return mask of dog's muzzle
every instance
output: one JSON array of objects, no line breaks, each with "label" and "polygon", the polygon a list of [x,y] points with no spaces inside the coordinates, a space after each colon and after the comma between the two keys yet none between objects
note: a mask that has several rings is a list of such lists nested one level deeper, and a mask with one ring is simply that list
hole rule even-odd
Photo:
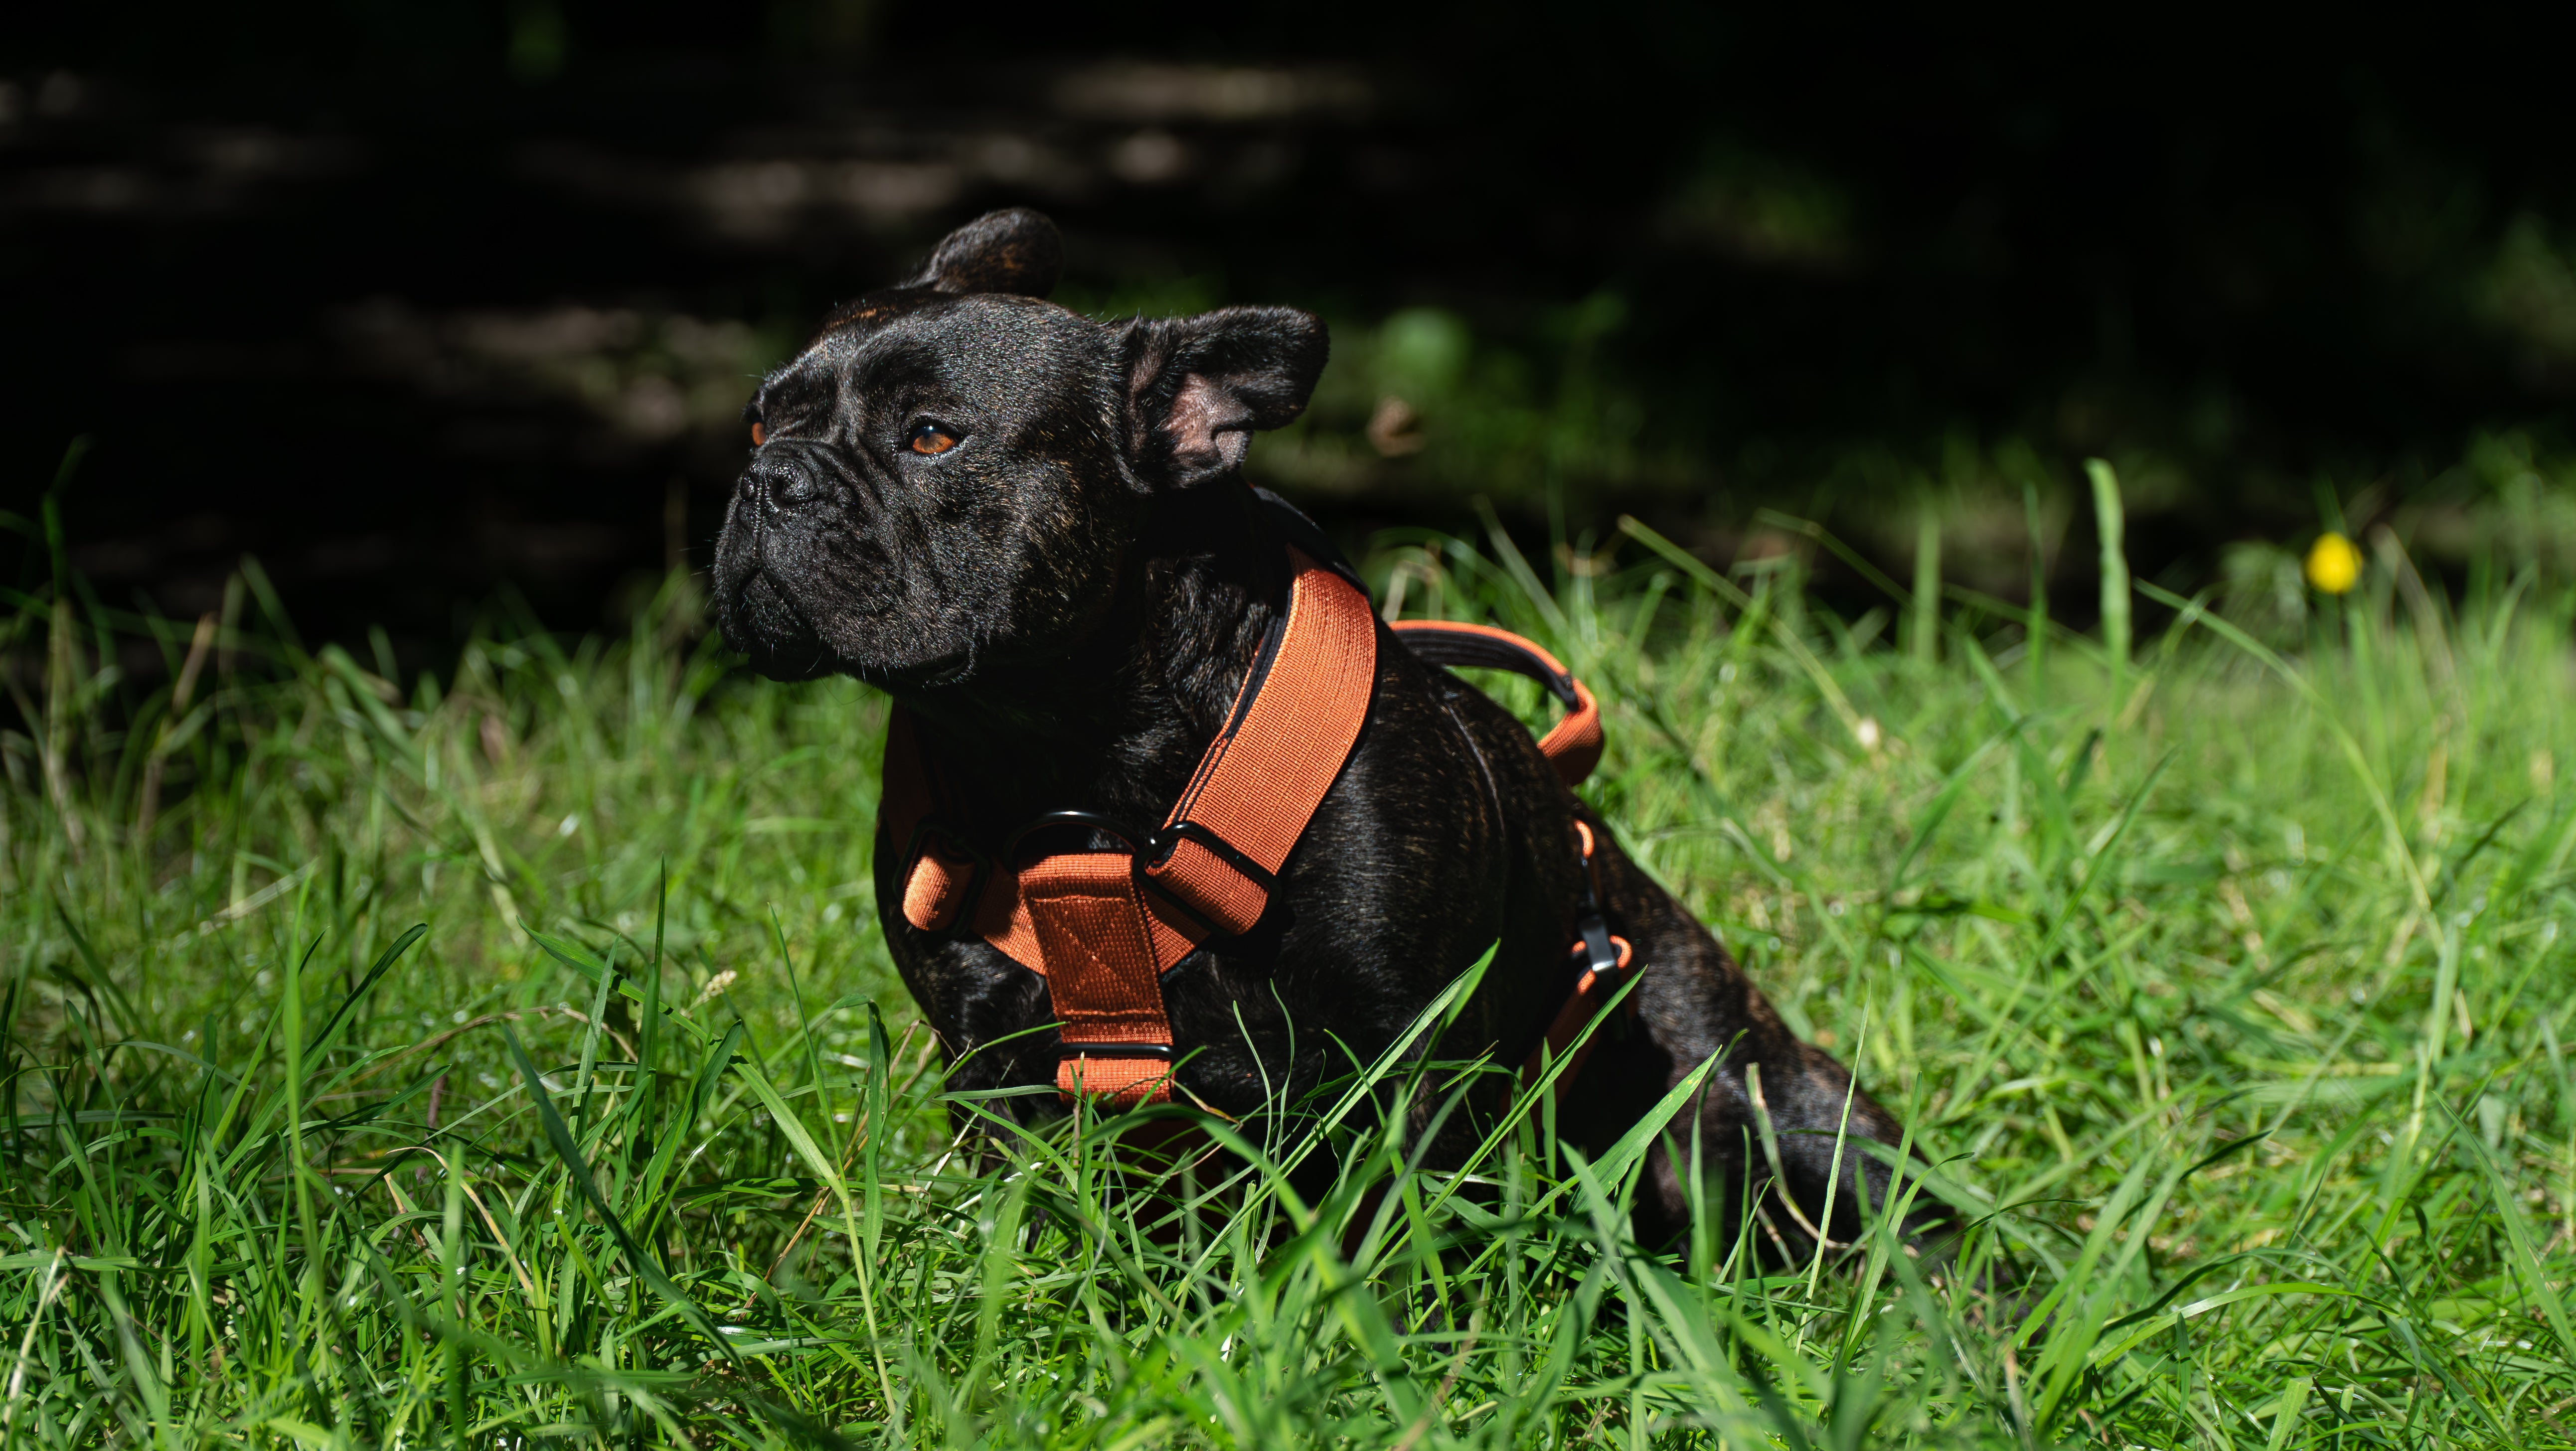
[{"label": "dog's muzzle", "polygon": [[766,444],[737,484],[742,500],[757,513],[772,514],[805,507],[830,496],[836,487],[821,459],[785,440]]},{"label": "dog's muzzle", "polygon": [[801,459],[772,443],[738,481],[735,501],[718,544],[713,574],[719,624],[729,644],[751,658],[764,674],[786,679],[807,678],[821,671],[827,662],[817,631],[791,590],[789,579],[797,570],[795,539],[808,531],[793,518],[828,496],[835,485],[815,460]]}]

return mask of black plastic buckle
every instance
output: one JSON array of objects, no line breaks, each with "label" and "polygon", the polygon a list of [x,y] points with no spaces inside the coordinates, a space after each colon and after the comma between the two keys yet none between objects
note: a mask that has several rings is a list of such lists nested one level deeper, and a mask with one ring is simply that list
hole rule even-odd
[{"label": "black plastic buckle", "polygon": [[1179,844],[1184,840],[1198,843],[1223,863],[1267,894],[1275,890],[1277,877],[1212,830],[1194,821],[1184,819],[1169,825],[1149,838],[1148,855],[1152,866],[1159,867],[1167,863]]},{"label": "black plastic buckle", "polygon": [[1595,976],[1596,983],[1614,983],[1619,970],[1618,954],[1607,929],[1606,922],[1598,912],[1587,912],[1578,919],[1578,928],[1590,970]]},{"label": "black plastic buckle", "polygon": [[1185,818],[1158,831],[1142,831],[1125,822],[1105,814],[1081,810],[1057,810],[1032,817],[1011,835],[1001,854],[1004,860],[1015,859],[1023,841],[1033,834],[1053,828],[1077,826],[1118,838],[1140,865],[1158,867],[1167,862],[1181,841],[1196,842],[1233,870],[1266,892],[1276,889],[1276,876],[1209,828]]},{"label": "black plastic buckle", "polygon": [[1588,970],[1594,974],[1596,982],[1613,980],[1619,968],[1617,951],[1611,940],[1597,894],[1589,835],[1578,831],[1578,841],[1586,844],[1578,853],[1580,880],[1577,923],[1578,934],[1586,956]]}]

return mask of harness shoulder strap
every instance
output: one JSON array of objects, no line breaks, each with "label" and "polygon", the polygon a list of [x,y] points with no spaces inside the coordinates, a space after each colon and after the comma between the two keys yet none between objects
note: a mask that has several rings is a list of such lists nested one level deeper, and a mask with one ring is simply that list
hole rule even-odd
[{"label": "harness shoulder strap", "polygon": [[1144,879],[1225,934],[1241,934],[1259,919],[1281,867],[1353,750],[1373,697],[1376,669],[1375,615],[1360,590],[1300,551],[1290,549],[1295,575],[1291,605],[1275,660],[1248,680],[1227,731],[1218,736],[1157,837],[1158,857],[1144,867]]}]

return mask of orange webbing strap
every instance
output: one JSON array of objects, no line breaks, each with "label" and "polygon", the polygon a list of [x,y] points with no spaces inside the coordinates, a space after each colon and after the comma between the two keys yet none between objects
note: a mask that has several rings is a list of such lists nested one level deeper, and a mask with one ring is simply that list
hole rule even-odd
[{"label": "orange webbing strap", "polygon": [[1545,649],[1522,637],[1492,626],[1410,619],[1390,626],[1417,656],[1434,664],[1507,670],[1538,682],[1557,698],[1568,712],[1538,743],[1541,751],[1569,787],[1581,784],[1598,764],[1605,740],[1597,703],[1588,689]]},{"label": "orange webbing strap", "polygon": [[[1604,1011],[1625,979],[1634,951],[1626,938],[1613,935],[1609,939],[1616,951],[1616,968],[1610,972],[1588,969],[1582,973],[1573,992],[1549,1026],[1540,1046],[1533,1048],[1524,1065],[1521,1081],[1525,1087],[1536,1083],[1549,1060],[1563,1060],[1572,1044],[1573,1059],[1557,1077],[1550,1096],[1559,1100],[1576,1079],[1601,1036],[1600,1031],[1584,1037],[1582,1030]],[[1633,992],[1626,1003],[1631,1016],[1637,1009]],[[1577,941],[1570,952],[1580,956],[1586,944]]]},{"label": "orange webbing strap", "polygon": [[1376,674],[1374,613],[1360,589],[1292,547],[1292,602],[1276,654],[1265,674],[1257,667],[1227,729],[1212,744],[1158,836],[1167,854],[1145,866],[1144,879],[1225,934],[1247,932],[1263,913],[1274,879],[1351,752],[1368,712]]},{"label": "orange webbing strap", "polygon": [[889,710],[881,773],[878,851],[892,853],[901,864],[900,908],[906,921],[917,930],[937,936],[981,935],[976,929],[986,903],[991,875],[985,854],[943,824],[945,793],[918,745],[919,728],[911,712],[898,703]]},{"label": "orange webbing strap", "polygon": [[1375,680],[1375,619],[1364,593],[1293,547],[1290,606],[1275,642],[1245,681],[1225,728],[1209,748],[1162,830],[1135,851],[1058,853],[1027,862],[994,863],[938,821],[943,793],[908,712],[896,708],[890,720],[881,797],[888,841],[905,854],[903,916],[920,931],[981,938],[1047,979],[1066,1051],[1057,1076],[1060,1092],[1132,1102],[1168,1100],[1173,1044],[1158,978],[1209,935],[1244,933],[1263,915],[1277,873],[1344,764],[1366,718]]},{"label": "orange webbing strap", "polygon": [[1168,1099],[1171,1031],[1159,981],[1161,965],[1134,881],[1133,857],[1124,852],[1062,853],[1044,857],[1019,873],[1020,891],[1029,911],[1066,1053],[1058,1063],[1059,1092],[1113,1096],[1121,1105]]},{"label": "orange webbing strap", "polygon": [[[1569,951],[1582,970],[1572,992],[1523,1066],[1523,1085],[1534,1084],[1550,1059],[1563,1059],[1571,1047],[1573,1058],[1555,1080],[1551,1095],[1559,1099],[1581,1071],[1600,1033],[1585,1036],[1584,1028],[1606,1009],[1628,977],[1634,953],[1630,942],[1609,932],[1602,906],[1597,861],[1598,842],[1589,823],[1578,817],[1574,823],[1579,859],[1580,889],[1576,905],[1576,939]],[[1626,1001],[1626,1012],[1633,1018],[1638,1008],[1633,992]]]},{"label": "orange webbing strap", "polygon": [[907,921],[920,931],[946,933],[960,926],[959,918],[972,907],[979,862],[966,843],[952,838],[938,827],[934,813],[940,790],[918,748],[912,714],[899,706],[890,710],[881,779],[880,819],[891,845],[906,858],[903,910]]}]

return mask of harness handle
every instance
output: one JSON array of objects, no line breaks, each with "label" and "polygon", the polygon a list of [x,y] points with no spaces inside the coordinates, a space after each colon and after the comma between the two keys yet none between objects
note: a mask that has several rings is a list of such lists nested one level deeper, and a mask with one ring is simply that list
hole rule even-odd
[{"label": "harness handle", "polygon": [[1597,766],[1606,742],[1595,697],[1552,654],[1529,640],[1492,626],[1427,620],[1392,621],[1391,628],[1417,657],[1437,665],[1500,669],[1538,682],[1568,711],[1539,741],[1539,749],[1569,788],[1579,786]]}]

